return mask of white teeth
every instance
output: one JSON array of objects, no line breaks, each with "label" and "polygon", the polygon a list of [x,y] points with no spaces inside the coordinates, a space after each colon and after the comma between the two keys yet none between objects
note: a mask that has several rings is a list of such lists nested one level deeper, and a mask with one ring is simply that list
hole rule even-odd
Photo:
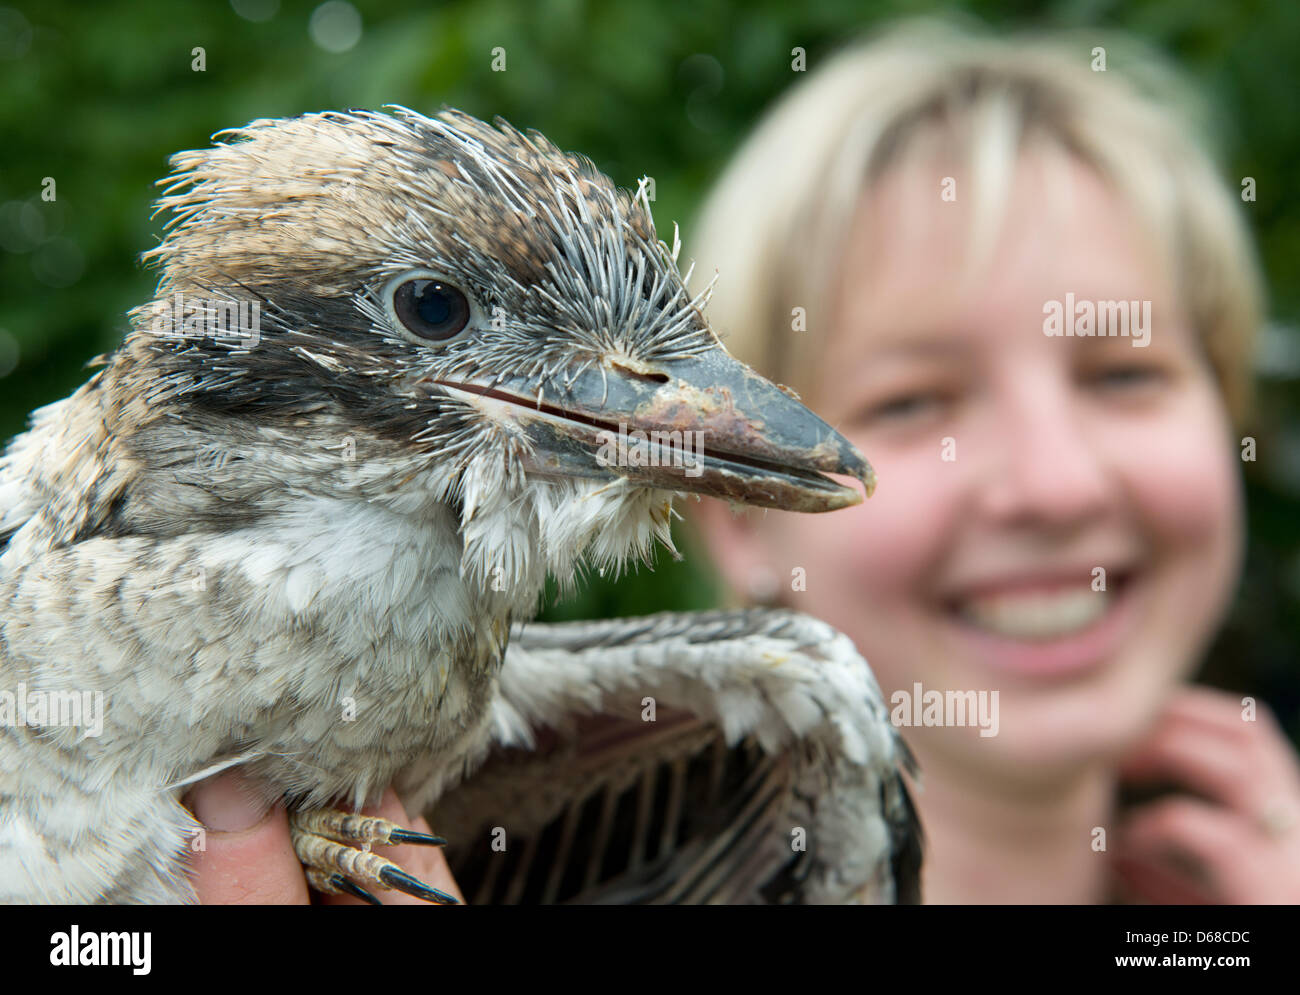
[{"label": "white teeth", "polygon": [[1088,627],[1104,614],[1109,604],[1110,593],[1094,591],[1088,587],[1080,589],[976,597],[963,602],[959,609],[961,615],[968,621],[995,634],[1020,639],[1047,639],[1070,634]]}]

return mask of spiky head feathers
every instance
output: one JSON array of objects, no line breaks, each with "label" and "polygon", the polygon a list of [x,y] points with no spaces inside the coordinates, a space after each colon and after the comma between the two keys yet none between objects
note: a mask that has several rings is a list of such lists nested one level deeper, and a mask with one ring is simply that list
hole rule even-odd
[{"label": "spiky head feathers", "polygon": [[[147,389],[155,411],[181,406],[185,418],[254,420],[264,431],[292,439],[307,426],[367,449],[367,467],[332,473],[313,487],[359,488],[366,500],[413,504],[412,490],[454,506],[462,520],[468,571],[513,563],[507,582],[536,581],[547,566],[565,576],[584,551],[615,567],[626,552],[645,555],[656,535],[667,539],[668,495],[604,480],[524,481],[525,444],[476,410],[430,386],[447,377],[534,377],[541,395],[585,370],[613,360],[630,366],[691,355],[718,345],[676,267],[676,250],[658,240],[643,187],[636,196],[620,190],[585,158],[562,152],[544,137],[448,110],[433,119],[398,108],[392,115],[365,111],[319,113],[286,120],[261,120],[222,136],[213,148],[176,154],[158,210],[171,214],[162,244],[145,255],[162,270],[156,300],[136,311],[127,350],[150,367]],[[392,286],[413,274],[460,289],[469,300],[468,329],[443,341],[420,341],[394,319]],[[158,335],[179,294],[260,308],[257,333],[232,337]]]}]

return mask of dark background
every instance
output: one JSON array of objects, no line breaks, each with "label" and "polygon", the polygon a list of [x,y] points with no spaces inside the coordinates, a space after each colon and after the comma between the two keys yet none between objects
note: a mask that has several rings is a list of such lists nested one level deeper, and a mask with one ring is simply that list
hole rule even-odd
[{"label": "dark background", "polygon": [[[519,127],[537,127],[563,147],[585,152],[623,187],[653,175],[661,235],[681,220],[688,258],[691,215],[727,158],[770,101],[792,82],[790,49],[804,46],[810,66],[863,32],[903,15],[952,12],[999,30],[1039,27],[1076,29],[1090,50],[1089,31],[1125,31],[1169,56],[1209,102],[1227,184],[1255,177],[1258,200],[1245,206],[1263,258],[1270,293],[1269,326],[1260,345],[1260,408],[1249,431],[1258,441],[1258,461],[1246,464],[1251,540],[1246,573],[1232,617],[1207,663],[1205,680],[1261,696],[1277,710],[1294,738],[1300,737],[1300,687],[1295,668],[1300,622],[1300,360],[1300,200],[1294,189],[1300,153],[1300,4],[1251,2],[970,2],[963,4],[698,0],[608,3],[567,0],[424,3],[393,0],[315,3],[286,0],[148,0],[127,4],[41,1],[0,10],[0,441],[22,430],[29,410],[64,396],[86,379],[85,361],[121,340],[127,309],[150,298],[156,275],[140,267],[137,256],[159,240],[149,206],[172,151],[206,145],[213,132],[261,117],[398,103],[429,114],[445,102],[487,119],[500,114]],[[709,606],[718,592],[702,556],[684,534],[680,564],[660,554],[654,573],[643,569],[617,582],[595,576],[575,598],[547,606],[549,618],[590,617]],[[57,200],[39,197],[43,177],[57,180]],[[506,72],[491,69],[496,48],[505,49]],[[204,48],[205,71],[193,70],[194,47]]]}]

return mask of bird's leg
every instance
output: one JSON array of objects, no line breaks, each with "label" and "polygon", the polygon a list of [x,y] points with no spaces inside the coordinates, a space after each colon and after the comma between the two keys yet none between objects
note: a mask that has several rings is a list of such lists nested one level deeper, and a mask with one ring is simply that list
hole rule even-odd
[{"label": "bird's leg", "polygon": [[317,809],[290,813],[290,830],[295,852],[306,868],[308,881],[317,891],[327,894],[349,894],[374,904],[381,904],[363,885],[368,885],[383,890],[397,890],[435,904],[456,904],[456,898],[425,884],[370,848],[375,844],[386,845],[415,844],[440,846],[447,842],[440,837],[405,829],[386,819],[331,809]]}]

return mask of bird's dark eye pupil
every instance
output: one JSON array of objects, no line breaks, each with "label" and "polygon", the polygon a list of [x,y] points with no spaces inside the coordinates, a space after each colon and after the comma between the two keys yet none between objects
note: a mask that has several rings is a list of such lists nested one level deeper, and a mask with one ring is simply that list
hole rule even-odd
[{"label": "bird's dark eye pupil", "polygon": [[417,295],[417,310],[422,319],[432,325],[439,325],[446,322],[452,311],[452,303],[448,294],[440,289],[431,288]]},{"label": "bird's dark eye pupil", "polygon": [[435,279],[417,278],[405,282],[398,287],[394,296],[394,309],[400,321],[413,334],[428,340],[444,340],[454,336],[464,329],[470,318],[470,308],[465,295],[455,287]]}]

